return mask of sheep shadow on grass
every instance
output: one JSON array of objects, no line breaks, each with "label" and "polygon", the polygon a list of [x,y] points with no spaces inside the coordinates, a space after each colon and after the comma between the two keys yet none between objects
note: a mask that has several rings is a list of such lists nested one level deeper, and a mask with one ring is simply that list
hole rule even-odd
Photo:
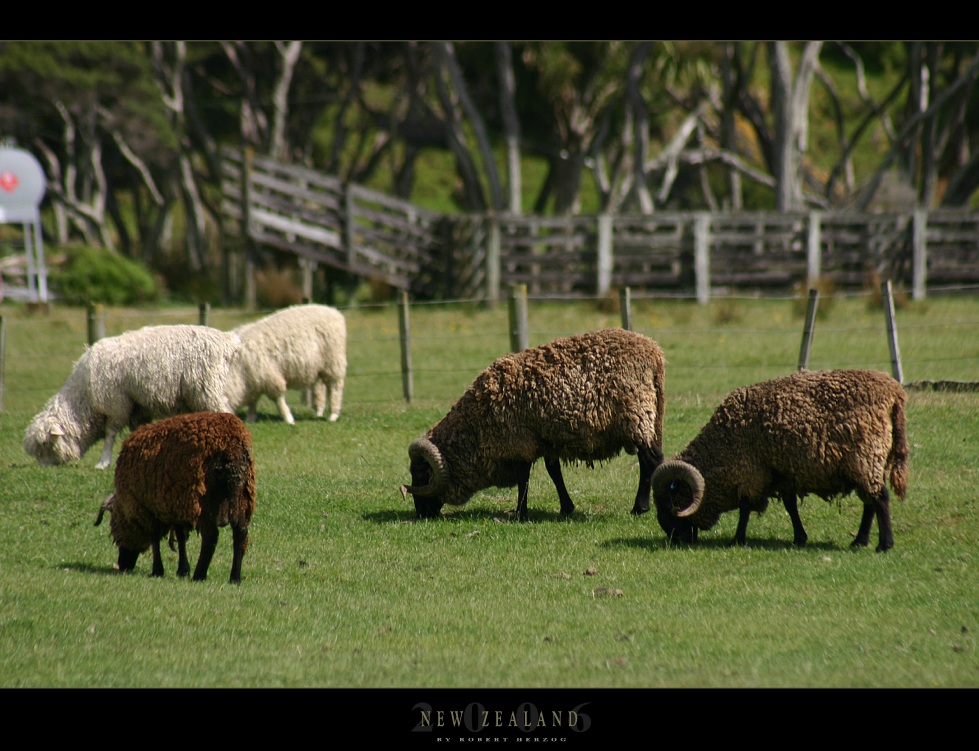
[{"label": "sheep shadow on grass", "polygon": [[[649,550],[661,550],[665,552],[702,549],[730,550],[734,547],[730,539],[723,537],[700,538],[695,544],[677,543],[670,544],[663,534],[654,534],[648,537],[638,538],[618,538],[601,543],[604,548],[628,547]],[[807,551],[841,552],[853,549],[848,545],[842,545],[830,541],[820,542],[809,541],[804,548],[798,548],[789,540],[777,537],[750,539],[744,547],[748,549],[771,550],[795,549],[801,552]]]},{"label": "sheep shadow on grass", "polygon": [[363,520],[377,524],[401,523],[412,522],[436,524],[451,524],[459,522],[477,522],[513,524],[542,523],[569,523],[573,524],[592,523],[603,518],[604,514],[589,514],[577,512],[570,518],[562,516],[559,510],[545,510],[531,511],[528,522],[520,522],[511,504],[504,508],[497,509],[489,508],[468,508],[448,511],[433,519],[418,519],[414,508],[396,509],[362,514]]}]

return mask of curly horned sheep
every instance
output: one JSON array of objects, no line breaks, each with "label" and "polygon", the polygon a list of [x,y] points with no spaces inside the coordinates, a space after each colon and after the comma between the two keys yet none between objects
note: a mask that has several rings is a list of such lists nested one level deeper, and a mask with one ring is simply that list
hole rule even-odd
[{"label": "curly horned sheep", "polygon": [[101,437],[105,439],[102,455],[96,466],[101,469],[110,467],[116,434],[144,423],[181,413],[199,411],[232,411],[224,392],[232,361],[241,345],[237,335],[198,325],[163,325],[147,327],[102,339],[87,349],[74,366],[66,382],[27,427],[24,442],[25,451],[44,466],[60,465],[77,460]]},{"label": "curly horned sheep", "polygon": [[908,446],[906,434],[905,391],[898,382],[879,370],[844,370],[804,371],[735,390],[720,404],[707,424],[679,455],[660,464],[653,476],[653,492],[659,523],[669,538],[692,543],[698,531],[712,528],[722,513],[738,509],[739,519],[733,545],[744,545],[750,511],[764,512],[770,498],[780,497],[792,521],[795,545],[804,547],[808,538],[798,513],[797,497],[813,494],[827,501],[855,490],[865,506],[854,546],[868,546],[871,526],[876,515],[879,534],[878,553],[893,547],[887,478],[901,500],[908,489]]},{"label": "curly horned sheep", "polygon": [[247,421],[252,422],[257,418],[256,405],[263,394],[276,403],[282,419],[293,425],[294,418],[286,400],[286,390],[312,388],[315,416],[323,417],[328,401],[330,410],[329,421],[337,420],[340,412],[347,364],[346,355],[346,328],[344,316],[334,308],[322,305],[307,304],[289,307],[233,330],[244,343],[228,382],[228,396],[233,409],[248,406]]},{"label": "curly horned sheep", "polygon": [[402,486],[402,495],[412,494],[418,518],[436,518],[444,504],[464,505],[475,492],[485,488],[518,486],[517,516],[522,521],[527,519],[528,482],[532,465],[541,457],[558,493],[562,515],[571,515],[575,509],[562,478],[561,462],[604,462],[623,451],[638,455],[640,473],[639,486],[632,513],[648,512],[652,472],[662,460],[665,361],[659,344],[644,336],[618,328],[561,338],[496,360],[474,380],[444,418],[409,446],[411,486]]},{"label": "curly horned sheep", "polygon": [[164,571],[160,550],[160,539],[171,530],[178,542],[178,577],[191,573],[185,545],[190,531],[196,528],[202,539],[201,549],[193,577],[195,581],[205,580],[218,541],[219,527],[231,525],[233,538],[233,558],[230,583],[240,583],[242,559],[246,549],[249,524],[256,505],[254,467],[251,435],[237,416],[218,412],[198,412],[179,415],[139,428],[123,441],[115,472],[115,491],[100,508],[95,524],[99,525],[106,510],[111,511],[111,534],[119,549],[118,570],[134,570],[139,554],[151,547],[153,554],[152,577],[163,577]]}]

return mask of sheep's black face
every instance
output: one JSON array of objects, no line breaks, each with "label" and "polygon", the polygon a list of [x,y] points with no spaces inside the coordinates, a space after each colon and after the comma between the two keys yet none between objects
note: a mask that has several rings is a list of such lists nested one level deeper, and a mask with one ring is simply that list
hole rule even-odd
[{"label": "sheep's black face", "polygon": [[130,571],[134,569],[139,555],[139,551],[134,551],[121,548],[120,547],[118,561],[118,571]]},{"label": "sheep's black face", "polygon": [[697,529],[686,519],[679,519],[670,514],[667,520],[664,520],[664,515],[660,512],[659,517],[660,524],[666,534],[668,541],[689,544],[696,542],[697,534]]},{"label": "sheep's black face", "polygon": [[438,517],[444,503],[436,498],[420,496],[414,496],[414,501],[417,517],[421,519],[434,518]]},{"label": "sheep's black face", "polygon": [[676,512],[688,506],[691,500],[689,490],[684,483],[672,483],[665,498],[656,498],[657,519],[669,542],[679,542],[689,544],[697,541],[697,529],[689,519],[677,517]]},{"label": "sheep's black face", "polygon": [[[413,497],[417,517],[421,519],[437,518],[444,503],[438,496],[419,494]],[[419,489],[429,487],[432,481],[432,470],[426,461],[413,460],[410,467],[412,486]]]}]

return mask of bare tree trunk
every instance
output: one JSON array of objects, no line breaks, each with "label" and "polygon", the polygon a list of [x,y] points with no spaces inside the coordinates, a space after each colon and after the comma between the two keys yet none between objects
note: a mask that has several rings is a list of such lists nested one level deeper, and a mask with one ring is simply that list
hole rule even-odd
[{"label": "bare tree trunk", "polygon": [[289,161],[288,146],[286,139],[286,125],[289,111],[288,96],[293,77],[302,49],[303,41],[291,41],[287,43],[275,42],[275,47],[280,57],[280,69],[273,91],[273,118],[269,153],[272,158],[281,161]]},{"label": "bare tree trunk", "polygon": [[633,150],[633,168],[634,174],[633,187],[640,211],[643,215],[651,214],[655,208],[649,189],[646,172],[649,138],[649,129],[648,112],[639,88],[643,63],[650,50],[651,42],[638,43],[630,57],[626,80],[628,103],[634,135]]},{"label": "bare tree trunk", "polygon": [[508,206],[511,214],[518,215],[522,214],[522,178],[520,152],[520,126],[515,103],[515,80],[512,62],[512,52],[508,42],[502,41],[495,44],[501,109],[506,147],[508,186]]},{"label": "bare tree trunk", "polygon": [[[979,53],[977,53],[963,72],[951,84],[935,97],[926,111],[918,113],[911,117],[897,135],[890,151],[885,155],[864,191],[863,195],[857,205],[857,210],[865,210],[872,200],[883,177],[897,158],[904,153],[923,119],[934,117],[945,104],[965,88],[973,85],[979,73]],[[958,182],[956,190],[961,192],[965,187],[965,183]],[[962,168],[971,171],[975,169],[975,165],[967,164]]]},{"label": "bare tree trunk", "polygon": [[769,62],[771,74],[771,87],[772,109],[774,116],[774,142],[772,170],[776,180],[776,208],[781,211],[797,210],[804,207],[803,188],[803,166],[808,147],[808,99],[822,42],[812,41],[805,43],[796,76],[793,82],[787,42],[777,41],[769,44]]},{"label": "bare tree trunk", "polygon": [[346,141],[347,132],[346,115],[351,106],[357,101],[360,95],[360,82],[365,60],[364,42],[355,42],[353,51],[347,92],[341,103],[336,117],[334,121],[334,133],[329,154],[325,166],[326,171],[339,173],[341,164],[341,157]]},{"label": "bare tree trunk", "polygon": [[264,147],[267,142],[268,122],[260,103],[254,70],[247,59],[249,52],[246,42],[221,41],[221,47],[237,72],[242,86],[240,101],[239,126],[243,145],[250,145],[260,152],[266,152]]},{"label": "bare tree trunk", "polygon": [[[451,88],[446,83],[440,71],[435,71],[435,78],[439,99],[442,106],[449,146],[456,159],[457,168],[464,187],[466,205],[470,210],[481,211],[486,209],[486,202],[477,168],[467,145],[458,104]],[[436,48],[444,58],[447,53],[443,46],[436,45]],[[498,193],[494,198],[503,199]],[[458,97],[458,88],[455,93]]]},{"label": "bare tree trunk", "polygon": [[[209,267],[205,237],[206,213],[192,165],[193,153],[187,135],[187,122],[185,106],[184,84],[186,57],[186,44],[181,41],[173,42],[169,56],[163,42],[152,42],[155,70],[172,126],[178,138],[177,170],[171,177],[176,183],[186,217],[186,231],[187,259],[192,269],[199,271]],[[167,226],[165,222],[156,225],[158,231]],[[159,240],[155,237],[151,245],[158,248]]]},{"label": "bare tree trunk", "polygon": [[[443,105],[447,110],[446,114],[456,135],[455,139],[461,148],[466,143],[460,126],[461,119],[456,112],[458,103],[466,115],[475,136],[483,167],[489,186],[491,207],[496,211],[502,210],[504,205],[503,193],[484,121],[471,99],[456,58],[453,44],[449,42],[437,42],[435,46],[436,52],[448,76],[451,88],[439,86],[439,92],[444,92]],[[454,90],[455,97],[450,96]]]},{"label": "bare tree trunk", "polygon": [[114,249],[114,245],[105,220],[106,192],[107,188],[102,162],[102,149],[95,123],[95,113],[91,113],[86,126],[80,134],[78,125],[68,108],[58,99],[53,102],[63,121],[63,139],[66,151],[61,183],[48,188],[62,202],[69,228],[74,227],[81,235],[85,243]]},{"label": "bare tree trunk", "polygon": [[[737,141],[736,113],[739,94],[740,78],[736,73],[736,68],[733,62],[739,46],[739,42],[730,42],[724,45],[724,55],[722,65],[722,95],[720,137],[721,147],[733,154],[739,153]],[[730,197],[730,208],[736,212],[743,207],[743,193],[740,173],[734,168],[727,171]]]}]

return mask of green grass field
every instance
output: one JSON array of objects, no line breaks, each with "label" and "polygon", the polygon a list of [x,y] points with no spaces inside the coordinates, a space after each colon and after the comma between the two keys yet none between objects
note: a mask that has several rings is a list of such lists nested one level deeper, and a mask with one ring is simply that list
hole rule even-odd
[{"label": "green grass field", "polygon": [[[460,303],[411,307],[414,400],[402,399],[397,309],[390,305],[348,309],[348,376],[343,413],[335,424],[319,420],[290,393],[297,425],[285,425],[263,399],[254,433],[258,500],[240,586],[229,585],[231,534],[223,531],[206,583],[176,578],[176,555],[165,550],[166,577],[149,578],[149,554],[129,576],[113,571],[116,553],[107,525],[92,527],[99,505],[112,488],[112,472],[95,470],[100,444],[72,466],[42,469],[21,448],[25,426],[64,381],[86,342],[85,311],[58,307],[46,315],[1,305],[6,337],[0,449],[0,687],[500,687],[971,687],[979,685],[979,517],[979,394],[909,390],[911,488],[906,501],[892,503],[895,548],[885,554],[848,547],[861,515],[855,496],[831,504],[809,497],[800,506],[810,545],[794,549],[790,521],[778,502],[749,524],[747,548],[730,548],[737,518],[730,513],[694,547],[667,547],[654,515],[630,516],[639,471],[635,459],[625,455],[592,469],[571,466],[565,476],[578,510],[572,520],[560,520],[556,495],[541,465],[532,474],[529,524],[510,520],[516,489],[488,489],[437,521],[417,522],[398,485],[409,480],[406,446],[444,414],[477,373],[509,347],[507,311]],[[803,328],[801,300],[731,300],[701,306],[687,301],[636,300],[632,328],[659,341],[668,356],[665,453],[679,452],[730,389],[795,370]],[[979,297],[958,297],[905,304],[896,314],[905,380],[979,380]],[[891,368],[882,310],[863,297],[826,299],[815,330],[810,366]],[[530,302],[530,344],[619,323],[619,313],[595,302]],[[107,311],[107,335],[150,324],[197,322],[191,308]],[[212,310],[210,324],[226,329],[258,316],[238,310]]]}]

